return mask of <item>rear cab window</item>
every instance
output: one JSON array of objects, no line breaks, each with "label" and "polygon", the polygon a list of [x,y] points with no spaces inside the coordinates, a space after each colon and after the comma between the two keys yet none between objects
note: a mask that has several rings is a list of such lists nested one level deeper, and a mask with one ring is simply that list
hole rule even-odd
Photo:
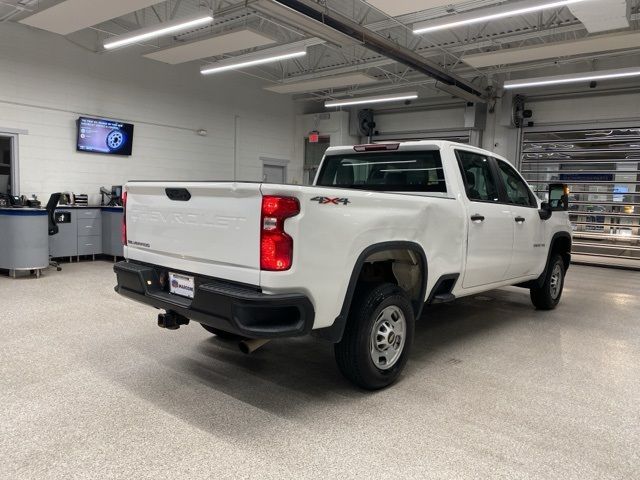
[{"label": "rear cab window", "polygon": [[359,153],[339,155],[326,155],[316,185],[322,186],[393,192],[408,192],[447,193],[447,187],[439,149],[428,151],[414,151]]}]

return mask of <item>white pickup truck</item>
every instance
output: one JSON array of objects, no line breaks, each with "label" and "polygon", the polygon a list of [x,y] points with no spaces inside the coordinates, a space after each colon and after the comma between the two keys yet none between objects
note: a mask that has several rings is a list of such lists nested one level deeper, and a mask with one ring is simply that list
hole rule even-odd
[{"label": "white pickup truck", "polygon": [[440,140],[331,147],[324,157],[313,186],[218,181],[186,182],[135,181],[127,183],[123,240],[126,260],[115,265],[118,294],[165,311],[158,316],[159,325],[173,330],[194,320],[214,334],[244,340],[244,349],[251,350],[271,338],[313,335],[334,343],[336,363],[347,378],[364,389],[381,389],[396,380],[406,363],[413,338],[415,321],[425,306],[513,284],[529,289],[531,300],[537,309],[553,309],[561,298],[565,273],[570,264],[571,230],[568,214],[568,190],[561,184],[550,185],[548,202],[540,202],[518,172],[505,159],[479,148]]}]

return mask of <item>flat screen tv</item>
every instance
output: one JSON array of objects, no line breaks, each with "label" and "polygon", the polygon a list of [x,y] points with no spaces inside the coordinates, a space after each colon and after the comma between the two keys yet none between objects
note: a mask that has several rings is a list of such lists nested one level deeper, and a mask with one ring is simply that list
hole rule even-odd
[{"label": "flat screen tv", "polygon": [[111,120],[85,117],[78,118],[77,145],[77,151],[85,152],[129,156],[132,152],[134,125]]}]

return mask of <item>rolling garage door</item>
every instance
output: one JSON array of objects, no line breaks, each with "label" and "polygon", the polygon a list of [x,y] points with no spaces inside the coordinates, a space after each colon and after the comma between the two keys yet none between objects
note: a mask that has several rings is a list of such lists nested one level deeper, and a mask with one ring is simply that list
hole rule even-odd
[{"label": "rolling garage door", "polygon": [[576,261],[640,268],[640,128],[628,128],[524,132],[522,145],[521,172],[543,200],[550,181],[570,184],[570,217],[574,232],[574,256]]}]

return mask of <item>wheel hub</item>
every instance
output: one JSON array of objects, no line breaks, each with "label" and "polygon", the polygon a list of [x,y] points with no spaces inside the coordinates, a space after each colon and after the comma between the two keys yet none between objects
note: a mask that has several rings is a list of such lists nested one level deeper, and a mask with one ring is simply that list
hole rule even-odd
[{"label": "wheel hub", "polygon": [[402,310],[398,307],[393,305],[385,308],[381,311],[373,327],[371,334],[371,358],[375,366],[382,370],[390,369],[397,362],[401,355],[405,344],[406,320]]},{"label": "wheel hub", "polygon": [[550,292],[551,296],[554,300],[557,299],[560,293],[562,282],[562,269],[560,265],[556,264],[552,270],[552,274],[550,280]]}]

